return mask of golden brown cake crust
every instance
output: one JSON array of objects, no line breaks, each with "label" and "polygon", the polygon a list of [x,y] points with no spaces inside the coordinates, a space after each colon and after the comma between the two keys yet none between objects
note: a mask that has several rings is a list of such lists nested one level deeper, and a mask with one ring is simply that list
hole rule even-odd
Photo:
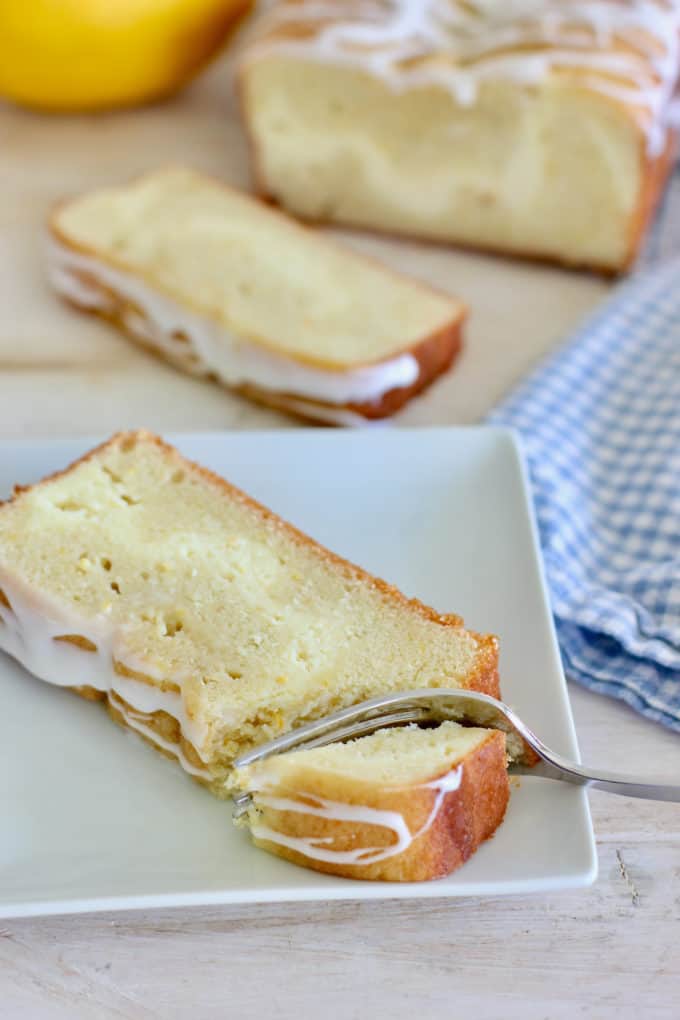
[{"label": "golden brown cake crust", "polygon": [[641,160],[643,167],[643,187],[640,194],[638,205],[630,225],[629,246],[626,260],[619,271],[627,271],[634,262],[640,250],[645,234],[646,229],[652,218],[662,197],[669,176],[672,171],[678,151],[680,135],[676,130],[669,130],[665,146],[659,157],[653,158],[648,155],[641,140]]},{"label": "golden brown cake crust", "polygon": [[[503,820],[509,799],[509,783],[507,775],[504,734],[490,730],[487,739],[464,758],[460,787],[446,794],[430,827],[401,853],[370,864],[337,864],[319,860],[265,839],[255,839],[256,844],[281,857],[317,871],[355,879],[403,882],[432,880],[446,876],[462,865],[486,839],[490,838]],[[288,810],[282,811],[266,807],[262,817],[267,826],[288,837],[297,838],[332,839],[332,849],[347,850],[362,847],[388,847],[395,841],[394,832],[382,826],[358,822],[344,823]],[[412,834],[425,822],[432,809],[436,792],[431,788],[411,786],[400,790],[386,788],[371,797],[370,808],[400,812]],[[311,788],[296,792],[299,798],[328,795],[326,790],[317,791],[313,783]],[[286,790],[284,795],[291,796],[293,791]],[[362,803],[353,799],[346,802]]]}]

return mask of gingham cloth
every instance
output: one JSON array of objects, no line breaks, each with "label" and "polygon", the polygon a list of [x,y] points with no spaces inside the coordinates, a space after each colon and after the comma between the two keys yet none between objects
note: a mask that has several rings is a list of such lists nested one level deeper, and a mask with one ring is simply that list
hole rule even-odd
[{"label": "gingham cloth", "polygon": [[492,414],[490,421],[518,429],[527,456],[546,571],[566,675],[597,692],[620,698],[648,717],[680,731],[680,256],[680,173],[676,175],[643,257],[639,273],[614,289],[612,295],[576,335],[548,359]]}]

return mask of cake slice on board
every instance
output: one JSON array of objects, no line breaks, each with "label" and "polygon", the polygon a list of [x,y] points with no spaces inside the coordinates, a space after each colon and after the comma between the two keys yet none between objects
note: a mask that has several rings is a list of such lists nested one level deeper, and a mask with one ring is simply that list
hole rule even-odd
[{"label": "cake slice on board", "polygon": [[322,422],[353,425],[391,415],[448,369],[461,346],[461,327],[467,310],[458,299],[396,272],[335,243],[247,195],[186,169],[163,169],[126,186],[99,190],[58,206],[49,220],[48,270],[56,291],[79,308],[105,316],[132,337],[192,375],[209,376],[259,401]]}]

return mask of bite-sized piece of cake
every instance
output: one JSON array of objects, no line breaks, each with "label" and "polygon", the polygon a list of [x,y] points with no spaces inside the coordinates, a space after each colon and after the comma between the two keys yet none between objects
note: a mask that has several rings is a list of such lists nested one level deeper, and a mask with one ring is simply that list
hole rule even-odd
[{"label": "bite-sized piece of cake", "polygon": [[328,551],[216,475],[186,460],[179,452],[147,432],[121,433],[62,472],[17,493],[0,507],[0,645],[40,679],[107,699],[113,714],[184,765],[188,771],[224,795],[224,780],[234,756],[295,726],[386,691],[430,686],[470,688],[498,696],[497,639],[466,630],[460,617],[438,613]]},{"label": "bite-sized piece of cake", "polygon": [[461,302],[340,246],[248,196],[188,170],[170,169],[151,174],[128,186],[97,191],[61,205],[49,222],[48,268],[53,285],[60,294],[79,307],[111,319],[128,334],[189,373],[211,377],[259,401],[322,422],[353,425],[393,414],[449,367],[459,349],[465,309]]},{"label": "bite-sized piece of cake", "polygon": [[525,0],[511,3],[458,0],[383,0],[377,4],[346,0],[279,0],[245,53],[238,78],[245,123],[251,138],[256,178],[261,191],[302,217],[346,223],[610,271],[624,270],[634,258],[672,162],[676,138],[673,98],[680,70],[680,3],[675,0]]},{"label": "bite-sized piece of cake", "polygon": [[385,729],[352,741],[278,755],[234,771],[234,781],[239,791],[252,794],[252,802],[245,819],[255,844],[305,867],[352,878],[395,881],[429,880],[447,875],[467,860],[484,840],[492,835],[504,817],[509,795],[504,735],[498,731],[464,727],[454,722],[446,722],[428,730],[413,726]]}]

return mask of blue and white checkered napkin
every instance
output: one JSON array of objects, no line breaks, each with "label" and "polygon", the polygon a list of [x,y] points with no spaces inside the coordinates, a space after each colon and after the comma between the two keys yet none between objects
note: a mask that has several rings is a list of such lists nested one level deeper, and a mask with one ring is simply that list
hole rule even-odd
[{"label": "blue and white checkered napkin", "polygon": [[[667,248],[668,240],[659,241],[660,232],[668,233],[666,218],[658,223],[640,273],[614,290],[613,295],[564,347],[548,358],[491,416],[491,422],[513,426],[521,433],[530,471],[547,576],[566,674],[593,690],[620,698],[648,717],[680,731],[680,257],[658,263],[648,255],[655,245]],[[676,253],[680,253],[680,218],[676,216],[674,235]],[[680,212],[680,187],[673,198]]]}]

